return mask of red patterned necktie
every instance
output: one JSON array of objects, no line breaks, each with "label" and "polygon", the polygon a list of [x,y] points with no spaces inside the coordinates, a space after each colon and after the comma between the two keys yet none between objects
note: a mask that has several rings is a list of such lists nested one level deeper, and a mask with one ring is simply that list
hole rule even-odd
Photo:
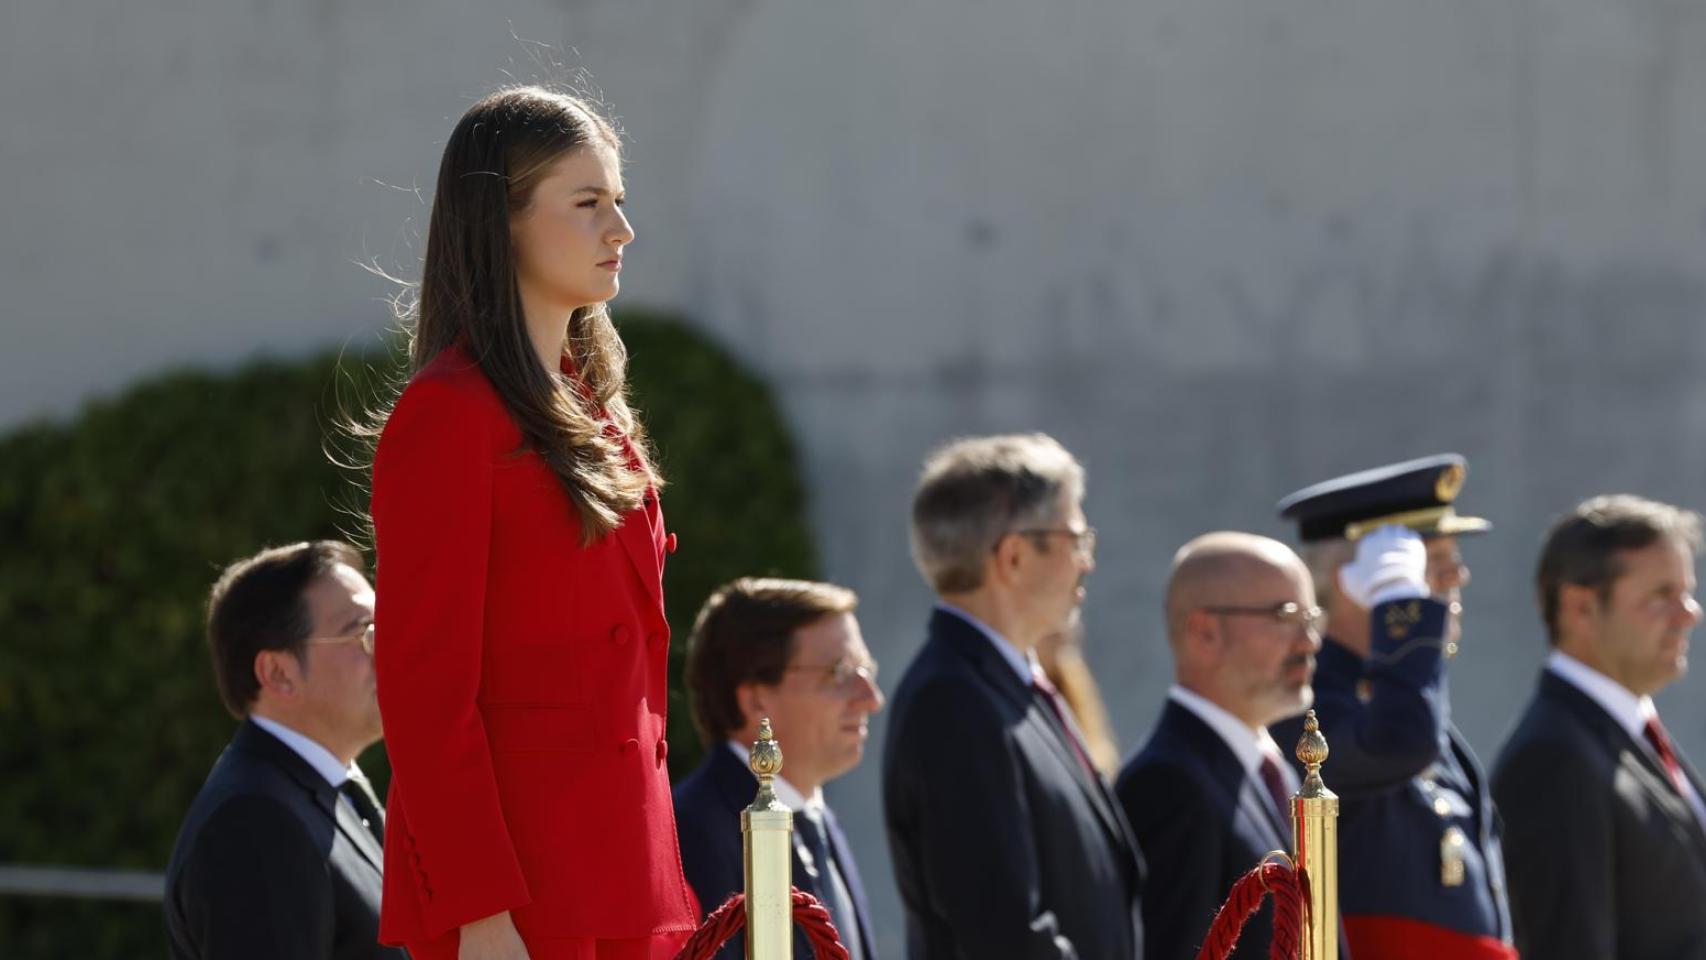
[{"label": "red patterned necktie", "polygon": [[1680,796],[1687,797],[1688,793],[1684,774],[1668,735],[1658,718],[1655,716],[1648,719],[1644,728],[1645,736],[1654,749],[1662,763],[1674,787]]},{"label": "red patterned necktie", "polygon": [[1282,823],[1289,819],[1290,797],[1281,771],[1272,757],[1264,755],[1260,767],[1260,774]]},{"label": "red patterned necktie", "polygon": [[1068,741],[1086,773],[1094,780],[1099,776],[1067,713],[1066,708],[1058,691],[1045,675],[1038,671],[1033,671],[1032,680],[1032,687],[1041,694],[1055,716]]}]

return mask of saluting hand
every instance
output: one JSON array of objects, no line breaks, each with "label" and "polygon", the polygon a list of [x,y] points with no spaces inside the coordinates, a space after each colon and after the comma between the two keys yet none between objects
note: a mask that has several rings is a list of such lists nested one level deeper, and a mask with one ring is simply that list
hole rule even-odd
[{"label": "saluting hand", "polygon": [[1344,595],[1366,611],[1383,602],[1427,597],[1430,591],[1426,580],[1427,552],[1421,536],[1409,528],[1390,524],[1381,527],[1363,537],[1358,543],[1355,559],[1339,569],[1337,580]]},{"label": "saluting hand", "polygon": [[512,921],[510,913],[506,911],[460,927],[458,960],[529,960],[529,954]]}]

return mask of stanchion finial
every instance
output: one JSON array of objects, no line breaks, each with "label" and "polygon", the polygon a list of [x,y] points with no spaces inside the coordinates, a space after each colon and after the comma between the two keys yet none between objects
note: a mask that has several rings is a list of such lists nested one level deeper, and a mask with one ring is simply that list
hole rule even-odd
[{"label": "stanchion finial", "polygon": [[1320,770],[1330,752],[1314,710],[1306,714],[1303,731],[1294,753],[1307,770],[1304,781],[1292,804],[1292,821],[1294,833],[1294,858],[1307,890],[1306,928],[1300,956],[1303,960],[1338,960],[1338,906],[1337,833],[1338,799],[1323,783]]},{"label": "stanchion finial", "polygon": [[766,810],[782,807],[774,794],[773,778],[780,773],[783,765],[783,755],[779,744],[775,739],[769,718],[761,718],[758,740],[754,742],[750,755],[749,768],[758,779],[759,789],[751,809]]},{"label": "stanchion finial", "polygon": [[1329,749],[1326,739],[1320,732],[1315,711],[1311,710],[1306,715],[1303,733],[1296,747],[1295,755],[1306,768],[1306,776],[1298,796],[1307,797],[1319,797],[1324,795],[1325,787],[1320,774],[1320,768],[1328,757]]}]

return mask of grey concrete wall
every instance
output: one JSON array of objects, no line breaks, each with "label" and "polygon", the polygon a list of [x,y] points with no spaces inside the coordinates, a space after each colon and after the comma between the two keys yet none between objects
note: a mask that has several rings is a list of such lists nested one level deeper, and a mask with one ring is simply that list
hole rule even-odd
[{"label": "grey concrete wall", "polygon": [[[411,270],[441,141],[460,109],[498,81],[555,75],[554,62],[590,70],[631,134],[631,209],[638,231],[625,300],[682,309],[777,383],[802,445],[827,572],[864,594],[863,623],[888,677],[897,677],[919,642],[928,598],[905,556],[904,512],[918,461],[938,441],[966,432],[1049,429],[1079,453],[1092,471],[1088,510],[1104,541],[1086,608],[1093,656],[1125,748],[1138,745],[1168,680],[1157,595],[1173,547],[1216,526],[1281,533],[1270,507],[1283,492],[1344,470],[1451,448],[1471,458],[1464,507],[1496,519],[1498,530],[1465,546],[1474,573],[1464,654],[1454,666],[1456,716],[1488,760],[1525,695],[1542,648],[1527,581],[1547,518],[1590,493],[1623,489],[1706,507],[1706,9],[1688,0],[1276,0],[1265,5],[1211,0],[802,4],[762,0],[361,3],[177,0],[145,4],[27,2],[0,8],[0,324],[0,423],[58,411],[166,363],[216,361],[367,336],[384,324],[384,285],[355,264]],[[877,810],[874,754],[833,791],[871,882],[891,957],[901,935]],[[1706,757],[1706,711],[1696,678],[1659,701],[1684,748]]]}]

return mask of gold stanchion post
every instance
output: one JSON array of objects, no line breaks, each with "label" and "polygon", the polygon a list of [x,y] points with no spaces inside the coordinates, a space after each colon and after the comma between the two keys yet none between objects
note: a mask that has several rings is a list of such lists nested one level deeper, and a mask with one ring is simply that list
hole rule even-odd
[{"label": "gold stanchion post", "polygon": [[782,770],[782,751],[774,737],[768,717],[760,723],[759,738],[753,745],[748,765],[760,784],[753,804],[741,812],[744,849],[746,930],[746,960],[792,960],[791,848],[792,812],[774,794],[773,779]]},{"label": "gold stanchion post", "polygon": [[1307,713],[1303,734],[1296,748],[1296,755],[1306,768],[1305,779],[1292,804],[1296,867],[1307,881],[1308,892],[1307,913],[1300,954],[1302,960],[1337,960],[1339,943],[1337,822],[1339,801],[1337,795],[1327,789],[1320,775],[1320,768],[1328,756],[1328,746],[1312,710]]}]

